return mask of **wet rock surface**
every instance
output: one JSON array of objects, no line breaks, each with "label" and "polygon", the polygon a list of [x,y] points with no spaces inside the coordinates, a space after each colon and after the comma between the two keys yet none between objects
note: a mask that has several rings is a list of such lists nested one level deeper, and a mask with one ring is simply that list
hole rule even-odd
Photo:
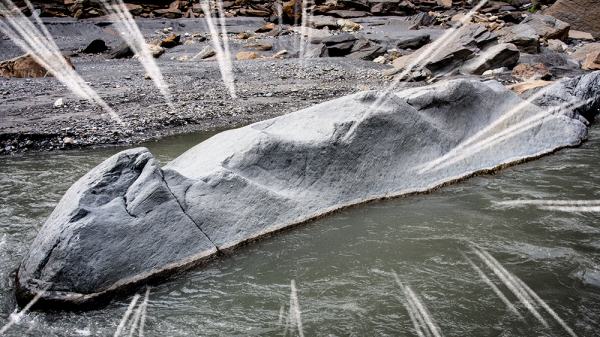
[{"label": "wet rock surface", "polygon": [[[372,200],[428,190],[475,173],[551,152],[561,147],[578,145],[586,138],[587,128],[576,113],[551,115],[535,105],[528,104],[496,81],[453,80],[435,85],[386,94],[369,91],[347,96],[279,117],[221,133],[194,147],[161,169],[144,148],[124,151],[106,160],[73,185],[47,220],[19,269],[17,298],[23,304],[38,290],[49,286],[39,305],[89,305],[137,283],[187,268],[219,251],[225,253],[238,246],[343,207]],[[490,141],[510,131],[511,127],[532,119],[535,125],[521,132]],[[473,142],[457,152],[448,152],[472,136]],[[521,108],[506,117],[505,112],[520,104]],[[597,81],[599,74],[581,81]],[[380,104],[378,109],[368,109],[374,104]]]}]

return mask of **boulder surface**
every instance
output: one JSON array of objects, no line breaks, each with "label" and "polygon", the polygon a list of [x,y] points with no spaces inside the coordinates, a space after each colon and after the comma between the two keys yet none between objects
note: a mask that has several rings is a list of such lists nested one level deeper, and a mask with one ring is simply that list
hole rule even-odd
[{"label": "boulder surface", "polygon": [[16,292],[19,303],[24,304],[42,289],[47,289],[38,303],[54,308],[86,306],[146,282],[188,268],[220,253],[226,253],[239,246],[347,206],[379,199],[426,191],[473,174],[549,153],[561,147],[579,145],[587,136],[587,128],[579,119],[563,114],[548,114],[542,109],[523,100],[495,81],[456,80],[390,94],[368,91],[344,97],[279,117],[221,133],[194,147],[161,169],[145,148],[127,150],[113,156],[85,175],[68,190],[43,226],[18,270]]}]

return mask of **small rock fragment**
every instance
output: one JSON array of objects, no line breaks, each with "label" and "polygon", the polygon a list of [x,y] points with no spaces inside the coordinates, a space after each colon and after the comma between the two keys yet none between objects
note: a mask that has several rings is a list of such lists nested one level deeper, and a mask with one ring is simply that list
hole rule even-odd
[{"label": "small rock fragment", "polygon": [[513,70],[511,76],[521,80],[527,81],[542,80],[546,81],[551,79],[552,75],[544,64],[540,63],[536,63],[532,65],[527,63],[516,66]]},{"label": "small rock fragment", "polygon": [[242,60],[255,59],[259,57],[255,52],[239,52],[236,56],[237,60]]},{"label": "small rock fragment", "polygon": [[64,102],[63,98],[60,98],[56,100],[53,105],[54,108],[60,108],[64,106]]},{"label": "small rock fragment", "polygon": [[588,54],[583,64],[582,69],[587,70],[600,70],[600,52],[596,52]]},{"label": "small rock fragment", "polygon": [[266,25],[256,30],[255,29],[255,33],[261,33],[268,32],[274,29],[275,27],[275,23],[271,23],[271,24]]},{"label": "small rock fragment", "polygon": [[256,44],[248,45],[242,48],[248,48],[253,49],[257,51],[267,51],[272,49],[272,45],[269,43],[259,43],[261,44]]}]

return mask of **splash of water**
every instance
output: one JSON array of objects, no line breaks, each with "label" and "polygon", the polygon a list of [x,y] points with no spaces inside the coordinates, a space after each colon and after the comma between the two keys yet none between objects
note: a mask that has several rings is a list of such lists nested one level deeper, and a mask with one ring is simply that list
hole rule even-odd
[{"label": "splash of water", "polygon": [[[404,285],[400,280],[396,272],[392,271],[397,284],[398,284],[404,293],[409,306],[410,306],[409,315],[412,312],[418,322],[425,332],[427,336],[441,337],[440,329],[431,317],[427,309],[408,285]],[[416,328],[417,325],[414,320],[413,322]]]},{"label": "splash of water", "polygon": [[18,323],[22,318],[31,308],[44,294],[50,287],[52,285],[48,285],[37,293],[34,297],[21,311],[16,314],[11,314],[9,318],[9,322],[0,329],[0,335],[5,333],[11,326]]},{"label": "splash of water", "polygon": [[136,293],[133,298],[128,307],[125,313],[122,318],[122,319],[115,332],[114,337],[119,337],[126,324],[127,320],[131,314],[140,296],[140,295]]},{"label": "splash of water", "polygon": [[[285,337],[289,331],[291,335],[295,328],[297,328],[300,337],[304,337],[300,308],[297,293],[296,285],[294,280],[291,280],[291,291],[289,305],[289,309],[288,316],[286,320],[286,324],[283,336]],[[281,322],[284,307],[282,305],[279,322]]]},{"label": "splash of water", "polygon": [[150,291],[151,287],[147,286],[144,300],[141,306],[142,307],[141,316],[139,327],[139,337],[143,337],[144,332],[144,328],[148,304]]},{"label": "splash of water", "polygon": [[533,300],[525,290],[515,281],[515,276],[510,273],[496,260],[483,250],[472,247],[472,251],[488,266],[517,297],[521,302],[538,320],[545,328],[549,327],[547,322],[539,313],[533,305]]},{"label": "splash of water", "polygon": [[307,22],[306,1],[302,1],[302,14],[300,34],[301,34],[299,50],[300,62],[302,66],[304,65],[305,51],[306,47],[305,42],[305,36],[307,32],[307,26],[306,28]]},{"label": "splash of water", "polygon": [[223,9],[223,5],[222,0],[217,0],[217,5],[218,9],[219,17],[223,39],[223,43],[225,55],[228,59],[231,55],[228,40],[229,42],[228,33],[226,26],[225,18]]},{"label": "splash of water", "polygon": [[520,314],[516,308],[500,290],[483,272],[480,268],[473,263],[471,259],[469,259],[463,252],[463,256],[468,262],[471,266],[479,275],[487,285],[491,287],[494,292],[505,304],[509,309],[512,312],[516,315],[522,320],[525,318]]},{"label": "splash of water", "polygon": [[[11,0],[3,0],[0,3],[0,10],[9,24],[0,21],[0,30],[11,39],[11,41],[21,48],[24,52],[28,54],[39,64],[46,69],[61,82],[67,86],[73,93],[79,97],[96,103],[109,113],[114,120],[121,124],[124,123],[116,113],[76,72],[68,63],[54,42],[52,37],[44,25],[40,18],[36,16],[35,19],[42,31],[35,26],[32,22],[27,19]],[[28,0],[24,0],[32,11],[34,10],[32,4]],[[12,11],[7,10],[14,7]]]},{"label": "splash of water", "polygon": [[569,328],[566,324],[534,291],[515,275],[506,270],[493,256],[486,251],[480,248],[478,249],[474,247],[471,249],[489,266],[496,269],[506,277],[526,295],[529,299],[533,299],[549,313],[571,336],[575,337],[577,336],[570,327]]},{"label": "splash of water", "polygon": [[150,75],[155,85],[164,97],[170,109],[175,110],[172,101],[171,96],[168,90],[168,86],[164,80],[163,76],[150,51],[141,32],[134,19],[122,0],[113,0],[110,4],[105,0],[101,0],[102,6],[107,13],[111,14],[117,18],[114,24],[121,34],[121,36],[139,58],[140,62],[144,68]]},{"label": "splash of water", "polygon": [[231,98],[237,98],[235,87],[231,61],[228,55],[225,55],[220,43],[219,34],[214,24],[209,6],[208,1],[202,1],[201,6],[206,18],[208,26],[212,36],[213,40],[213,45],[217,52],[217,59],[223,81],[226,87],[228,88]]},{"label": "splash of water", "polygon": [[509,206],[530,205],[534,205],[543,210],[552,210],[570,212],[600,212],[600,200],[512,200],[508,201],[495,202],[496,204]]}]

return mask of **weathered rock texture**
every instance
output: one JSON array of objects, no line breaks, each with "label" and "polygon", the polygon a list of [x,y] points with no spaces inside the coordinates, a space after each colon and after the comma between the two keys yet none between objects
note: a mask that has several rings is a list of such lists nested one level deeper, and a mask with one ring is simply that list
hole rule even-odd
[{"label": "weathered rock texture", "polygon": [[378,92],[363,92],[324,103],[280,117],[221,133],[189,150],[161,170],[147,150],[142,148],[124,151],[108,159],[83,177],[69,189],[41,229],[19,269],[17,279],[17,299],[24,304],[40,289],[49,287],[39,303],[85,305],[146,280],[187,268],[207,258],[291,226],[296,225],[340,208],[373,200],[424,191],[473,174],[548,153],[562,147],[578,145],[586,138],[587,128],[580,120],[559,114],[549,116],[541,108],[527,103],[495,81],[484,82],[457,80],[432,86],[412,89],[382,97]]},{"label": "weathered rock texture", "polygon": [[[11,77],[19,78],[36,77],[53,77],[53,74],[37,62],[33,57],[28,54],[26,54],[15,58],[3,61],[0,61],[0,76],[8,78]],[[72,69],[74,69],[69,58],[61,55]]]},{"label": "weathered rock texture", "polygon": [[[392,63],[395,69],[386,70],[383,76],[391,76],[396,74],[416,63],[412,69],[425,68],[435,75],[452,75],[457,73],[468,74],[476,74],[480,75],[487,70],[503,67],[512,67],[518,63],[520,52],[516,46],[510,43],[497,44],[497,36],[491,33],[482,24],[474,24],[461,27],[450,37],[447,45],[433,49],[428,45],[423,46],[411,54],[397,58]],[[414,75],[409,77],[415,79]]]},{"label": "weathered rock texture", "polygon": [[[549,88],[544,88],[544,94],[536,98],[533,103],[548,110],[558,107],[566,107],[561,111],[574,118],[584,117],[586,120],[591,122],[600,112],[600,72],[596,72],[585,75],[552,84]],[[534,95],[535,91],[532,91],[528,96]]]},{"label": "weathered rock texture", "polygon": [[572,25],[572,28],[578,30],[591,33],[596,39],[600,38],[600,0],[559,0],[543,14],[551,15]]}]

